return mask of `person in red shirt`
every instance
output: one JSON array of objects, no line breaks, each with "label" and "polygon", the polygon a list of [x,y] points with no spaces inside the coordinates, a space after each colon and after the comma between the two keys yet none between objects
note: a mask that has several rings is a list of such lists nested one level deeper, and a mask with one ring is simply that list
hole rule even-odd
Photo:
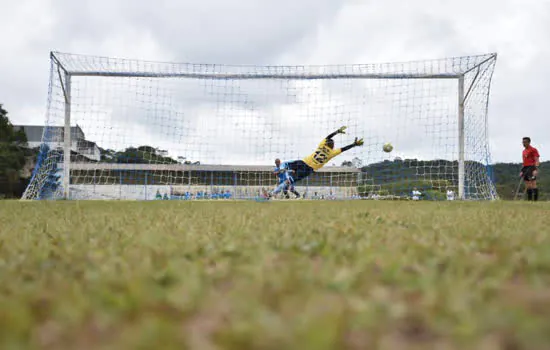
[{"label": "person in red shirt", "polygon": [[538,190],[536,180],[538,173],[538,168],[540,164],[539,159],[540,156],[538,150],[530,145],[531,141],[530,137],[523,137],[523,143],[524,149],[522,154],[523,162],[523,166],[520,173],[520,177],[523,177],[526,185],[527,197],[529,201],[533,200],[534,201],[538,201]]}]

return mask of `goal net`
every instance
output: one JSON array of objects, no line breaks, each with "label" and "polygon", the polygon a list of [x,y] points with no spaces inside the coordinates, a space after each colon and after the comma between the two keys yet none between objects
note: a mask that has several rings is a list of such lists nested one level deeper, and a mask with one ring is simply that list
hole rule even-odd
[{"label": "goal net", "polygon": [[[283,162],[302,159],[310,155],[325,137],[342,126],[347,126],[346,133],[333,136],[336,149],[352,143],[356,137],[364,139],[364,145],[352,148],[333,158],[323,167],[295,184],[295,190],[307,199],[447,199],[447,194],[456,199],[495,199],[497,195],[491,176],[487,115],[491,79],[496,61],[496,54],[396,63],[313,66],[270,66],[170,63],[57,53],[51,53],[51,64],[48,103],[41,144],[31,179],[23,199],[176,199],[180,200],[257,198],[276,187],[279,180],[273,171],[276,157]],[[390,142],[395,147],[391,153],[383,152],[383,144]]]}]

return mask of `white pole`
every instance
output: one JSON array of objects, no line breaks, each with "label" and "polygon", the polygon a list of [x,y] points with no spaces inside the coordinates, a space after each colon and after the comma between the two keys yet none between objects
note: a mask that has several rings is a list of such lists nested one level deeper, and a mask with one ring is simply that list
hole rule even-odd
[{"label": "white pole", "polygon": [[63,198],[67,200],[70,199],[70,188],[69,190],[70,182],[70,167],[71,145],[71,77],[67,72],[65,75],[65,105],[64,128],[64,162],[63,193]]},{"label": "white pole", "polygon": [[144,194],[145,200],[148,200],[148,187],[147,189],[148,183],[148,175],[147,171],[145,171],[144,186]]},{"label": "white pole", "polygon": [[465,199],[465,146],[464,123],[464,76],[460,76],[458,79],[458,136],[459,145],[458,164],[458,197],[461,201]]},{"label": "white pole", "polygon": [[119,200],[122,200],[122,187],[123,183],[122,178],[122,171],[123,170],[119,171]]}]

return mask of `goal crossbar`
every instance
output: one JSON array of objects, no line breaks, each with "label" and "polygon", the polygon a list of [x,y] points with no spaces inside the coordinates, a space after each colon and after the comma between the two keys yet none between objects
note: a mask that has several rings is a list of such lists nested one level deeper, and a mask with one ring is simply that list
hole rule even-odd
[{"label": "goal crossbar", "polygon": [[232,80],[269,79],[277,79],[288,80],[292,79],[299,80],[316,80],[339,79],[458,79],[462,74],[336,74],[309,74],[305,75],[301,74],[220,74],[214,73],[208,74],[180,73],[149,73],[107,72],[94,71],[90,72],[67,72],[72,76],[91,76],[114,77],[154,78],[179,78],[202,79]]},{"label": "goal crossbar", "polygon": [[[121,60],[137,69],[125,70],[105,68],[112,58],[91,56],[87,56],[93,61],[105,61],[105,65],[96,63],[89,65],[85,64],[73,65],[72,60],[77,59],[79,55],[56,52],[51,52],[51,57],[64,71],[68,75],[76,77],[80,76],[151,78],[180,78],[226,80],[280,79],[285,80],[313,80],[346,79],[457,79],[491,60],[496,59],[496,53],[473,56],[455,57],[446,59],[393,63],[391,66],[383,63],[377,64],[312,65],[304,66],[280,65],[277,66],[209,64],[183,63],[173,63],[127,60]],[[446,61],[464,61],[463,66],[448,68]],[[434,66],[439,66],[443,72],[432,72]],[[399,71],[395,72],[396,67],[399,67]],[[429,62],[430,68],[425,67]],[[169,70],[165,73],[161,70]]]}]

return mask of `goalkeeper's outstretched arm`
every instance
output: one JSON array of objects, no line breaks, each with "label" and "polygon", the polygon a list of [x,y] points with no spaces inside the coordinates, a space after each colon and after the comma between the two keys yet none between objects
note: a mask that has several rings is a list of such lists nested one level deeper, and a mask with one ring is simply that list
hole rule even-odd
[{"label": "goalkeeper's outstretched arm", "polygon": [[334,132],[328,135],[325,139],[329,140],[330,139],[336,135],[341,133],[344,134],[347,127],[345,126],[343,126]]},{"label": "goalkeeper's outstretched arm", "polygon": [[363,138],[359,139],[356,137],[354,142],[352,144],[345,146],[341,148],[341,151],[344,152],[354,147],[358,146],[362,146],[364,143]]}]

